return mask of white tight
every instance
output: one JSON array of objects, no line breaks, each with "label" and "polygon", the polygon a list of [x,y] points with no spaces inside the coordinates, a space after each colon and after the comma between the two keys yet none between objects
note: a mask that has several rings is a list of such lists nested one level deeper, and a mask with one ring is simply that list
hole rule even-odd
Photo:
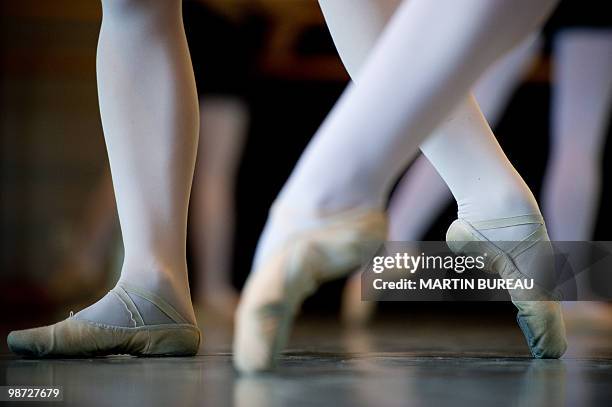
[{"label": "white tight", "polygon": [[599,200],[601,184],[602,153],[612,100],[612,30],[571,29],[560,34],[555,38],[554,55],[554,86],[552,94],[551,139],[552,149],[544,185],[544,212],[553,240],[579,241],[592,239]]},{"label": "white tight", "polygon": [[[417,153],[419,146],[450,188],[458,204],[460,216],[470,221],[536,213],[540,211],[532,194],[502,152],[472,97],[466,97],[471,86],[494,61],[517,44],[538,26],[557,1],[463,0],[414,0],[401,3],[395,12],[387,8],[390,3],[371,0],[321,0],[321,6],[341,56],[358,85],[351,84],[320,128],[298,163],[277,202],[302,213],[305,224],[314,215],[357,207],[382,207],[389,190],[405,166]],[[294,232],[304,226],[298,220],[289,228],[279,227],[268,221],[256,253],[256,265]],[[488,237],[503,240],[522,239],[526,231],[520,227],[504,229],[508,234]],[[386,16],[394,14],[386,26]],[[386,27],[378,39],[376,34]]]},{"label": "white tight", "polygon": [[[435,8],[428,1],[414,0],[400,5],[357,76],[358,86],[351,85],[322,126],[305,153],[281,195],[280,199],[311,206],[305,209],[331,211],[353,206],[381,206],[387,192],[403,167],[416,153],[419,146],[443,119],[447,118],[422,148],[450,188],[459,204],[459,215],[472,220],[537,212],[537,206],[531,194],[506,159],[489,130],[474,101],[470,98],[460,102],[472,84],[494,59],[513,46],[538,24],[554,2],[514,2],[499,0],[483,3],[477,0],[440,1]],[[322,1],[321,5],[341,54],[347,56],[346,45],[362,41],[342,41],[338,36],[351,30],[336,32],[334,28],[360,21],[345,14],[357,4],[375,7],[376,2],[362,0],[358,1]],[[304,191],[318,191],[304,201]],[[423,47],[421,38],[427,38],[428,47]],[[495,36],[486,35],[491,30],[497,31]],[[355,77],[356,68],[348,68]],[[381,18],[377,27],[385,26]],[[458,103],[457,112],[449,116]],[[361,13],[364,18],[374,14]]]},{"label": "white tight", "polygon": [[195,266],[198,278],[198,301],[207,305],[210,310],[232,312],[238,297],[231,284],[231,265],[234,224],[234,190],[236,175],[248,125],[249,113],[245,103],[235,96],[210,96],[200,99],[200,117],[201,121],[197,163],[192,194],[190,220],[190,238],[193,245]]},{"label": "white tight", "polygon": [[[421,239],[433,221],[450,201],[452,196],[447,186],[424,155],[419,155],[409,169],[402,177],[390,199],[389,206],[389,240],[396,241],[413,241]],[[497,125],[517,85],[529,67],[533,64],[534,56],[539,50],[541,43],[536,35],[532,35],[498,61],[478,80],[473,90],[474,95],[480,106],[485,117],[493,128]]]},{"label": "white tight", "polygon": [[[189,53],[182,23],[181,0],[102,0],[103,18],[98,46],[97,63],[98,87],[101,116],[108,152],[125,250],[125,258],[120,279],[162,296],[186,318],[195,321],[190,298],[185,257],[187,212],[198,138],[198,101]],[[105,314],[105,302],[99,302],[86,310],[87,318],[98,320]]]}]

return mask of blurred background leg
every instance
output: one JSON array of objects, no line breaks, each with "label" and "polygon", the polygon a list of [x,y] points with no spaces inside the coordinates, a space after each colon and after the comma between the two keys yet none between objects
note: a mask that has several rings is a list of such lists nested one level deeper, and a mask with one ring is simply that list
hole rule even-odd
[{"label": "blurred background leg", "polygon": [[203,98],[200,102],[200,137],[191,206],[190,233],[191,245],[194,255],[195,271],[198,277],[197,290],[198,305],[202,306],[205,312],[211,312],[231,320],[239,296],[232,285],[232,266],[234,227],[234,197],[235,179],[248,125],[248,109],[241,100],[228,96]]},{"label": "blurred background leg", "polygon": [[[553,50],[554,60],[553,88],[551,102],[551,152],[544,180],[543,197],[544,211],[552,239],[562,241],[589,241],[593,239],[601,196],[603,157],[612,99],[612,30],[593,28],[574,28],[559,32],[555,37]],[[612,308],[607,303],[591,301],[564,302],[568,326],[589,329],[612,326]],[[587,273],[580,273],[576,278],[579,300],[593,296]]]},{"label": "blurred background leg", "polygon": [[600,199],[602,157],[612,98],[612,30],[571,29],[561,33],[555,38],[554,55],[554,83],[551,105],[551,154],[545,178],[543,199],[545,213],[552,240],[571,241],[586,241],[592,238]]}]

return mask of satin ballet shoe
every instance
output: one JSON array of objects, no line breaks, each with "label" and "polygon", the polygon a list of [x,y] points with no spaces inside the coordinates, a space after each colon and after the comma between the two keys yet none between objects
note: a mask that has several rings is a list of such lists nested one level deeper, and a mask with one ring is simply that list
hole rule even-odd
[{"label": "satin ballet shoe", "polygon": [[[184,319],[173,307],[157,295],[124,283],[120,283],[108,293],[115,296],[129,311],[133,326],[128,327],[103,324],[79,318],[75,315],[53,325],[11,332],[7,339],[9,349],[19,355],[36,358],[61,357],[91,357],[118,354],[126,354],[138,356],[191,356],[197,354],[201,336],[198,328]],[[144,322],[142,315],[132,299],[133,295],[149,302],[162,312],[172,323],[155,324],[149,325]]]},{"label": "satin ballet shoe", "polygon": [[386,214],[378,210],[366,209],[355,209],[317,219],[316,226],[300,232],[286,240],[285,244],[255,266],[246,283],[236,314],[234,344],[234,365],[240,372],[250,373],[268,370],[273,368],[278,355],[286,345],[293,320],[304,299],[314,291],[322,283],[345,275],[357,268],[364,260],[362,248],[364,242],[381,243],[386,238],[387,224]]},{"label": "satin ballet shoe", "polygon": [[[499,274],[502,279],[523,279],[531,275],[526,271],[535,266],[544,273],[551,271],[552,249],[543,219],[540,215],[526,215],[471,223],[463,219],[454,220],[447,232],[446,239],[449,247],[455,254],[487,253],[485,264],[486,271]],[[564,354],[567,348],[565,328],[560,305],[551,291],[537,284],[533,290],[510,290],[511,300],[518,309],[517,321],[527,341],[530,350],[534,358],[559,358]],[[533,225],[535,230],[520,242],[491,242],[480,231],[511,227],[521,225]],[[540,260],[546,259],[547,263],[538,265],[538,256]]]}]

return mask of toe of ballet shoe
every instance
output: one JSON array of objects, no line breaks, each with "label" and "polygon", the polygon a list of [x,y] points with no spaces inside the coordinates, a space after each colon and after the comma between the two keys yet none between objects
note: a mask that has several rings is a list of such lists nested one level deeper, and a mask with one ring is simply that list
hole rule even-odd
[{"label": "toe of ballet shoe", "polygon": [[144,351],[134,353],[139,356],[193,356],[197,354],[201,341],[201,334],[199,330],[195,325],[185,324],[178,325],[170,324],[165,327],[161,325],[154,327],[147,326],[142,330],[146,331],[148,338],[147,346]]},{"label": "toe of ballet shoe", "polygon": [[118,354],[128,354],[138,356],[190,356],[196,354],[200,344],[200,333],[197,327],[187,324],[150,325],[133,328],[110,326],[70,318],[53,325],[13,332],[7,336],[7,342],[10,350],[16,354],[26,357],[42,358],[65,357],[91,357]]},{"label": "toe of ballet shoe", "polygon": [[250,354],[242,352],[236,352],[233,359],[233,363],[235,370],[241,374],[250,375],[272,371],[275,368],[274,361],[260,355]]},{"label": "toe of ballet shoe", "polygon": [[263,306],[256,306],[247,303],[240,306],[236,315],[236,329],[233,346],[234,352],[233,362],[235,367],[239,372],[248,374],[269,371],[275,367],[278,355],[286,343],[292,316],[286,308],[280,305],[274,306],[270,304]]},{"label": "toe of ballet shoe", "polygon": [[249,344],[241,343],[235,340],[234,345],[233,363],[235,370],[242,374],[255,374],[270,371],[274,369],[276,360],[269,351],[258,351],[259,346],[253,346]]},{"label": "toe of ballet shoe", "polygon": [[559,304],[551,301],[530,301],[526,302],[514,302],[519,310],[517,317],[517,321],[525,337],[530,350],[534,358],[543,359],[556,359],[561,357],[565,353],[567,346],[565,328]]},{"label": "toe of ballet shoe", "polygon": [[254,373],[267,371],[274,368],[278,356],[288,341],[293,320],[301,305],[302,301],[314,291],[322,283],[347,274],[359,265],[364,242],[379,242],[385,239],[387,224],[386,215],[378,210],[366,209],[358,209],[331,216],[320,225],[294,236],[289,243],[256,263],[245,285],[235,317],[234,353],[233,362],[236,369],[242,373]]},{"label": "toe of ballet shoe", "polygon": [[51,337],[49,334],[48,327],[40,327],[42,328],[37,328],[15,331],[10,332],[7,338],[7,344],[10,351],[18,355],[26,357],[42,357],[46,355],[50,349]]}]

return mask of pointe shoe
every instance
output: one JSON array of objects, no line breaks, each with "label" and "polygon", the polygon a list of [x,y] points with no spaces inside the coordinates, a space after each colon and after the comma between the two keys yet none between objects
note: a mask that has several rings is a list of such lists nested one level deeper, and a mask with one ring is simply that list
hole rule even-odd
[{"label": "pointe shoe", "polygon": [[[525,271],[536,262],[533,258],[536,254],[532,251],[539,244],[547,244],[552,252],[543,218],[539,215],[527,215],[472,223],[462,219],[458,219],[453,222],[447,232],[446,239],[449,247],[455,254],[467,254],[466,246],[475,247],[478,252],[489,254],[485,263],[488,272],[497,273],[504,279],[521,279],[528,275]],[[531,290],[529,294],[515,289],[510,292],[512,301],[518,309],[517,321],[527,341],[530,350],[534,358],[559,358],[564,354],[567,348],[565,328],[560,305],[547,290],[536,287],[535,291]],[[488,240],[480,231],[516,226],[521,225],[536,225],[535,231],[520,242],[512,242],[510,247],[501,248],[502,244]]]},{"label": "pointe shoe", "polygon": [[293,320],[304,299],[316,290],[319,285],[326,281],[346,275],[358,267],[363,262],[361,246],[365,242],[381,243],[385,239],[387,227],[386,215],[380,211],[369,209],[355,209],[322,218],[319,225],[289,238],[284,245],[257,266],[249,276],[236,313],[234,344],[234,365],[240,372],[249,373],[268,370],[274,366],[277,356],[286,345]]},{"label": "pointe shoe", "polygon": [[[156,295],[124,283],[120,283],[110,291],[122,302],[131,315],[134,327],[113,326],[77,318],[71,314],[69,318],[53,325],[11,332],[7,339],[9,349],[19,355],[36,358],[53,357],[89,357],[119,354],[126,354],[138,356],[190,356],[196,354],[200,343],[200,331],[196,326],[188,322],[168,303]],[[153,304],[174,323],[169,323],[150,325],[145,324],[142,315],[129,295],[134,295]]]}]

